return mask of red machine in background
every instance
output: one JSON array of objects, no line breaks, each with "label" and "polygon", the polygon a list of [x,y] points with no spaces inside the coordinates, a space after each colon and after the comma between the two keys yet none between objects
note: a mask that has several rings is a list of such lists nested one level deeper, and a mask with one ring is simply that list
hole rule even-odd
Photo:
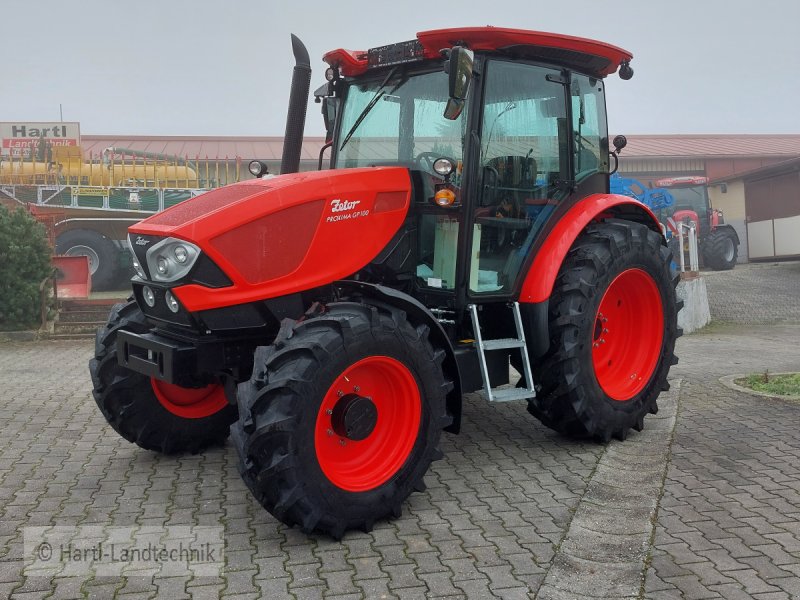
[{"label": "red machine in background", "polygon": [[734,268],[738,257],[739,236],[733,227],[725,224],[722,211],[713,208],[710,203],[707,187],[708,181],[707,177],[691,176],[660,178],[653,185],[659,188],[668,188],[674,199],[671,217],[676,222],[694,222],[697,234],[700,254],[705,265],[715,270],[728,270]]}]

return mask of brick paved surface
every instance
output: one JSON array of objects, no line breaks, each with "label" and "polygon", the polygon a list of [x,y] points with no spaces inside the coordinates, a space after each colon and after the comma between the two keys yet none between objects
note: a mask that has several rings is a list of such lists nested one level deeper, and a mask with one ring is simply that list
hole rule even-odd
[{"label": "brick paved surface", "polygon": [[739,393],[723,386],[717,379],[724,374],[765,371],[800,371],[800,323],[787,323],[741,330],[741,326],[719,327],[685,338],[680,345],[681,361],[673,373],[684,376],[680,399],[679,416],[656,527],[652,559],[645,585],[647,599],[682,598],[769,599],[800,598],[800,404]]},{"label": "brick paved surface", "polygon": [[[518,404],[490,406],[473,396],[467,396],[463,434],[444,437],[445,460],[436,463],[426,479],[428,490],[411,496],[400,519],[379,524],[371,534],[349,533],[340,543],[285,528],[259,507],[240,482],[231,445],[192,457],[162,457],[123,442],[105,423],[91,398],[87,367],[91,342],[0,343],[0,598],[233,598],[530,597],[540,592],[539,597],[758,598],[800,598],[800,405],[737,393],[717,383],[718,376],[734,372],[800,370],[800,322],[752,326],[716,325],[708,332],[682,338],[677,349],[682,361],[672,372],[682,385],[673,396],[677,422],[668,465],[644,441],[670,419],[650,419],[641,439],[607,447],[567,440],[542,427]],[[152,525],[223,525],[226,545],[225,570],[219,578],[147,578],[23,577],[22,527],[91,524],[140,527]],[[722,315],[719,288],[759,288],[771,268],[737,269],[732,272],[707,276],[713,314]],[[768,320],[792,319],[798,299],[775,294],[770,300],[747,290]],[[651,460],[647,478],[627,486],[631,493],[599,496],[615,483],[614,469],[636,473]],[[625,588],[617,586],[621,561],[649,556],[638,586],[628,570]],[[654,528],[641,527],[643,512],[632,511],[624,504],[634,496],[658,510]],[[627,546],[593,534],[616,530],[646,540]],[[591,583],[596,576],[596,586],[560,595],[574,577]],[[589,556],[602,564],[589,564],[581,538],[608,552]],[[791,288],[794,271],[785,267],[773,282]],[[737,283],[740,273],[757,273]]]},{"label": "brick paved surface", "polygon": [[[518,598],[539,587],[604,447],[567,440],[544,428],[518,404],[490,406],[469,395],[462,435],[444,437],[445,460],[438,462],[426,478],[427,491],[412,495],[399,520],[379,524],[371,534],[349,533],[342,542],[308,536],[279,524],[250,497],[236,470],[235,452],[230,445],[190,457],[163,457],[122,441],[106,424],[93,402],[86,365],[91,352],[89,341],[0,344],[0,415],[0,576],[0,596],[20,598],[108,597],[112,592],[127,600],[149,597],[246,597],[347,598],[453,596]],[[223,578],[151,581],[147,578],[74,580],[22,577],[22,526],[89,524],[126,525],[224,525],[227,563]]]},{"label": "brick paved surface", "polygon": [[731,271],[703,271],[702,275],[706,279],[712,320],[741,323],[763,323],[787,321],[800,321],[800,261],[775,263],[754,263],[738,265]]}]

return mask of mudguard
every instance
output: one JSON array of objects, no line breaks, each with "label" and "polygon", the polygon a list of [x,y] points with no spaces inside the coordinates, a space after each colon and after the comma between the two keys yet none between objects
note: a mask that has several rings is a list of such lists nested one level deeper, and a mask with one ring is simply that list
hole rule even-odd
[{"label": "mudguard", "polygon": [[593,221],[600,221],[610,218],[620,218],[643,223],[655,231],[661,232],[659,221],[650,209],[639,202],[628,197],[612,194],[593,194],[581,200],[573,206],[561,217],[540,248],[523,282],[519,299],[520,303],[541,303],[549,298],[560,268],[568,252],[581,232]]}]

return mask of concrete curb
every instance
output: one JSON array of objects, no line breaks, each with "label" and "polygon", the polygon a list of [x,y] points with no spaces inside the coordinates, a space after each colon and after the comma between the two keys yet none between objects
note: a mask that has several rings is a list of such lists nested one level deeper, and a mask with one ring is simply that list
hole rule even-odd
[{"label": "concrete curb", "polygon": [[[719,378],[720,383],[732,390],[749,394],[768,398],[785,400],[795,402],[800,402],[800,395],[784,395],[772,394],[755,390],[736,384],[735,380],[747,377],[749,374],[735,374],[724,376]],[[771,373],[771,375],[788,375],[796,373],[794,372],[783,372],[779,373]]]},{"label": "concrete curb", "polygon": [[[644,432],[632,434],[625,442],[611,442],[601,457],[580,501],[570,524],[536,597],[540,600],[554,600],[582,598],[639,598],[652,538],[659,500],[662,492],[676,420],[681,380],[674,380],[670,391],[659,395],[659,414],[646,417]],[[632,461],[637,461],[635,471],[631,465]]]},{"label": "concrete curb", "polygon": [[33,330],[25,330],[21,331],[0,331],[0,343],[23,342],[37,341],[40,337],[40,332]]}]

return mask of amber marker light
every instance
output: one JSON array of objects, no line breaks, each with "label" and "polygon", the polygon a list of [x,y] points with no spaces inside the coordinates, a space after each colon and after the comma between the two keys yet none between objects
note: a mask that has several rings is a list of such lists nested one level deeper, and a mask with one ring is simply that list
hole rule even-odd
[{"label": "amber marker light", "polygon": [[445,207],[453,205],[455,201],[456,197],[455,193],[451,189],[447,188],[442,188],[436,192],[434,197],[434,201],[438,206]]}]

